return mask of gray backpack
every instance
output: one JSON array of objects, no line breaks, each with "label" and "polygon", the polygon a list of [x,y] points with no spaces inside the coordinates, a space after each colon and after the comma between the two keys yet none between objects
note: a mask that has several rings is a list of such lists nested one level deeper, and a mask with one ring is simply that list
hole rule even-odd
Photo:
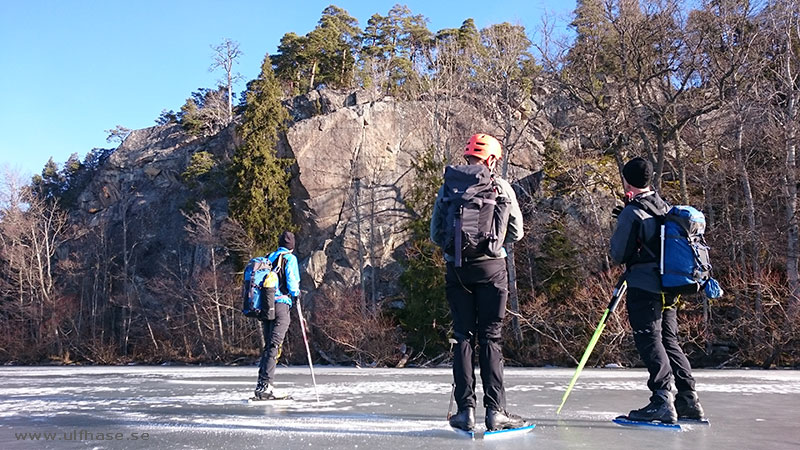
[{"label": "gray backpack", "polygon": [[444,190],[443,201],[445,206],[444,237],[444,252],[452,256],[456,267],[461,267],[463,261],[486,256],[499,259],[503,254],[502,248],[506,233],[510,211],[510,200],[506,197],[497,195],[498,189],[490,171],[485,165],[446,166],[444,177]]}]

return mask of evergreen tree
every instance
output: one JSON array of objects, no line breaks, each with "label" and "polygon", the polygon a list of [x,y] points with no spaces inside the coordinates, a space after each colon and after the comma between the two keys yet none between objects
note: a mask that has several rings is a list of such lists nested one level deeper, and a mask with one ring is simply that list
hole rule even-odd
[{"label": "evergreen tree", "polygon": [[275,71],[277,78],[286,84],[288,94],[296,94],[314,89],[322,84],[337,87],[346,87],[352,85],[358,46],[362,35],[357,20],[342,9],[332,5],[324,10],[316,28],[304,36],[299,36],[294,33],[288,33],[284,35],[278,48],[278,53],[274,58]]},{"label": "evergreen tree", "polygon": [[424,349],[428,356],[435,356],[446,350],[451,321],[445,293],[445,262],[441,249],[430,240],[430,224],[436,193],[442,182],[443,163],[437,159],[435,148],[431,147],[413,162],[417,180],[406,198],[406,205],[414,218],[410,225],[412,236],[406,251],[406,257],[403,261],[404,271],[400,278],[400,283],[405,292],[405,307],[396,313],[403,329],[408,333],[408,343],[416,349]]},{"label": "evergreen tree", "polygon": [[408,97],[414,97],[421,77],[414,66],[417,59],[434,41],[434,36],[426,27],[427,19],[421,15],[413,15],[407,7],[402,5],[395,5],[386,16],[375,14],[370,18],[364,31],[362,50],[365,68],[370,72],[374,81],[380,83],[386,93]]},{"label": "evergreen tree", "polygon": [[65,208],[69,208],[75,205],[78,196],[86,185],[82,182],[87,177],[83,176],[84,168],[77,153],[73,153],[64,164],[61,173],[61,177],[63,181],[64,185],[63,191],[61,196],[62,204]]},{"label": "evergreen tree", "polygon": [[120,125],[116,125],[114,129],[105,130],[108,135],[106,139],[107,142],[116,142],[121,145],[127,137],[131,134],[131,130],[125,127]]},{"label": "evergreen tree", "polygon": [[291,96],[298,95],[305,88],[301,85],[305,79],[306,66],[307,62],[306,49],[306,43],[308,39],[304,36],[299,36],[292,32],[288,32],[282,37],[279,45],[277,54],[272,57],[272,61],[277,79],[283,83],[286,94]]},{"label": "evergreen tree", "polygon": [[58,164],[56,164],[51,156],[45,165],[40,175],[35,175],[32,180],[32,186],[34,191],[38,197],[45,200],[54,201],[58,200],[64,188],[64,181],[59,170]]},{"label": "evergreen tree", "polygon": [[248,84],[243,121],[238,130],[244,143],[235,151],[231,168],[231,190],[229,200],[229,209],[231,217],[238,221],[256,244],[258,253],[265,253],[276,247],[280,233],[286,229],[292,228],[288,181],[290,177],[289,168],[293,161],[277,158],[276,149],[280,133],[284,131],[290,116],[281,103],[281,89],[273,71],[268,54],[264,59],[259,77]]},{"label": "evergreen tree", "polygon": [[329,84],[338,87],[347,87],[352,83],[356,57],[361,36],[361,30],[358,26],[358,22],[344,10],[332,5],[324,10],[318,26],[311,34],[316,33],[324,39],[317,48],[321,55],[320,78],[319,83]]},{"label": "evergreen tree", "polygon": [[218,132],[227,125],[228,121],[227,95],[227,87],[220,87],[216,89],[201,88],[192,93],[192,97],[188,98],[178,114],[178,120],[184,129],[190,134],[198,136],[209,136]]},{"label": "evergreen tree", "polygon": [[195,187],[199,181],[207,181],[203,178],[212,171],[216,164],[216,162],[212,154],[206,151],[200,151],[193,154],[189,164],[181,176],[185,183],[191,187]]},{"label": "evergreen tree", "polygon": [[162,109],[162,110],[159,116],[155,121],[156,124],[160,126],[166,125],[178,121],[178,115],[174,111],[170,110]]},{"label": "evergreen tree", "polygon": [[88,171],[92,172],[98,169],[111,155],[115,150],[114,148],[108,149],[98,148],[94,148],[85,155],[82,165]]},{"label": "evergreen tree", "polygon": [[472,18],[467,18],[462,24],[458,31],[458,38],[463,47],[468,48],[473,48],[477,46],[480,41],[480,34]]},{"label": "evergreen tree", "polygon": [[574,20],[569,24],[576,31],[576,40],[569,51],[568,63],[572,65],[588,65],[591,72],[607,74],[614,71],[613,54],[614,35],[613,28],[605,12],[604,2],[600,0],[578,0],[574,15]]},{"label": "evergreen tree", "polygon": [[198,135],[202,133],[203,123],[199,116],[200,114],[198,106],[194,99],[190,98],[186,100],[185,105],[182,105],[178,114],[179,120],[182,126],[189,134]]}]

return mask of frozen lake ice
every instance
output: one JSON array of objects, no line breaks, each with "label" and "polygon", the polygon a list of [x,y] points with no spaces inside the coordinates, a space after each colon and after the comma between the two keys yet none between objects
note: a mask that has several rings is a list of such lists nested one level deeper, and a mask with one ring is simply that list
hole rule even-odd
[{"label": "frozen lake ice", "polygon": [[681,431],[650,428],[623,428],[609,420],[647,403],[644,369],[586,369],[559,416],[555,412],[574,369],[528,368],[506,368],[507,408],[537,424],[536,429],[526,435],[491,441],[481,440],[484,411],[479,405],[477,439],[473,442],[450,430],[446,420],[452,381],[450,369],[372,369],[315,367],[320,400],[317,404],[308,367],[278,367],[276,388],[293,396],[294,401],[251,404],[246,400],[253,392],[257,367],[175,366],[72,367],[0,367],[0,448],[180,448],[203,449],[233,448],[330,449],[402,449],[537,448],[556,449],[599,448],[800,449],[800,370],[696,370],[700,399],[713,426],[685,425]]}]

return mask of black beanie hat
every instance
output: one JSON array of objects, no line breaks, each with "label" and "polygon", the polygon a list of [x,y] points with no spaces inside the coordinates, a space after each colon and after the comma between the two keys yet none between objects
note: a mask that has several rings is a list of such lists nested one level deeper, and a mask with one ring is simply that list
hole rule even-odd
[{"label": "black beanie hat", "polygon": [[279,246],[283,247],[289,250],[293,250],[295,245],[295,238],[294,234],[290,231],[284,231],[281,235],[279,239]]},{"label": "black beanie hat", "polygon": [[629,185],[639,188],[647,188],[650,184],[653,172],[652,164],[647,160],[640,157],[636,157],[627,162],[623,168],[623,176]]}]

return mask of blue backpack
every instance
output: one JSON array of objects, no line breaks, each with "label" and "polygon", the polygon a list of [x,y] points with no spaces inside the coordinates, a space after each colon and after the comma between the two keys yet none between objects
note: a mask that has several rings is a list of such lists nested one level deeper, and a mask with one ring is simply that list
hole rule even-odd
[{"label": "blue backpack", "polygon": [[662,288],[665,292],[676,294],[694,294],[704,288],[707,298],[717,298],[723,295],[722,290],[716,280],[711,277],[712,266],[710,262],[709,248],[704,239],[704,235],[706,223],[704,215],[696,209],[690,206],[673,206],[662,219],[661,232],[660,272],[661,276]]},{"label": "blue backpack", "polygon": [[243,307],[242,311],[245,316],[265,320],[275,320],[275,294],[279,281],[278,272],[282,265],[283,255],[280,254],[274,266],[267,257],[257,257],[250,260],[245,268],[242,293]]},{"label": "blue backpack", "polygon": [[[659,271],[663,291],[672,294],[694,294],[703,290],[706,296],[712,299],[721,297],[724,293],[717,281],[711,277],[712,266],[710,262],[709,248],[704,239],[706,222],[703,213],[691,206],[673,206],[663,215],[663,210],[646,198],[634,199],[633,204],[648,212],[660,222],[660,236],[644,245],[650,255],[658,258]],[[652,251],[658,245],[659,251]]]}]

